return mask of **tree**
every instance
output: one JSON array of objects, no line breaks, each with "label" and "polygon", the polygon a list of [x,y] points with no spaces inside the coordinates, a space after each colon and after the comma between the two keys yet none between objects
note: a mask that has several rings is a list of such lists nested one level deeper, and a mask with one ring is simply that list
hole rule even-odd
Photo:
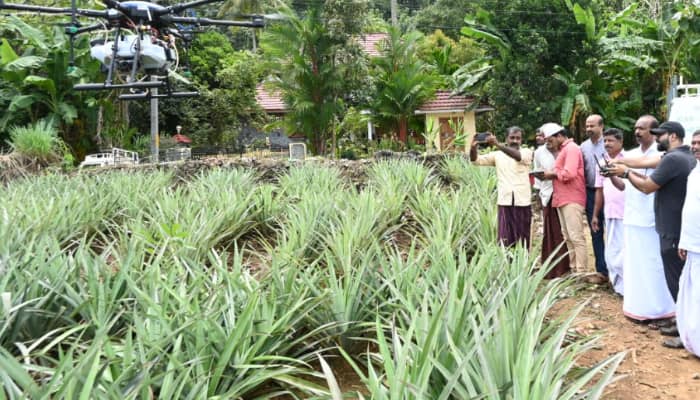
[{"label": "tree", "polygon": [[584,8],[577,4],[568,4],[578,24],[585,27],[586,37],[584,44],[599,57],[585,60],[569,72],[558,66],[553,76],[565,85],[567,92],[561,98],[561,121],[577,131],[582,132],[585,119],[591,112],[600,113],[605,119],[607,124],[630,132],[636,117],[649,111],[644,110],[643,94],[644,88],[639,82],[643,82],[645,77],[651,74],[657,64],[657,58],[653,56],[661,47],[662,42],[644,38],[638,34],[636,27],[643,25],[643,20],[635,19],[636,4],[631,5],[619,12],[610,16],[596,17],[591,8]]},{"label": "tree", "polygon": [[472,40],[463,36],[457,41],[448,36],[441,30],[438,29],[429,35],[424,37],[419,43],[418,48],[418,55],[421,60],[434,66],[438,75],[450,76],[460,67],[476,59],[482,58],[484,54],[483,50]]},{"label": "tree", "polygon": [[[69,69],[68,40],[59,27],[54,27],[49,34],[14,16],[9,16],[0,26],[0,32],[18,38],[11,42],[4,38],[0,43],[0,109],[5,110],[0,118],[0,133],[11,124],[33,123],[41,119],[46,119],[56,126],[64,140],[76,151],[89,147],[91,138],[88,125],[89,114],[93,114],[100,94],[73,91],[73,85],[84,79],[89,80],[99,79],[99,63],[89,57],[89,53],[79,41],[76,45],[76,68]],[[83,38],[83,45],[87,39]]]},{"label": "tree", "polygon": [[197,35],[188,53],[188,57],[194,81],[212,88],[217,86],[216,73],[227,63],[234,51],[234,49],[229,40],[225,35],[217,31],[209,31]]},{"label": "tree", "polygon": [[300,132],[306,135],[313,153],[326,154],[326,140],[334,140],[334,121],[339,120],[346,105],[346,94],[353,91],[352,82],[357,82],[362,58],[361,50],[353,37],[361,32],[362,26],[358,24],[366,10],[367,3],[362,0],[314,0],[309,3],[305,16],[301,17],[288,8],[283,9],[286,21],[271,26],[263,35],[262,47],[269,62],[271,71],[276,71],[270,82],[271,86],[281,91],[284,100],[290,110],[285,117],[285,125],[288,132]]},{"label": "tree", "polygon": [[374,71],[376,78],[376,93],[372,102],[371,107],[378,121],[378,125],[387,127],[398,134],[398,139],[405,144],[408,140],[408,126],[417,108],[434,95],[439,81],[436,75],[430,72],[428,66],[417,57],[417,45],[421,34],[416,31],[407,33],[403,36],[398,28],[391,27],[386,42],[382,45],[383,55],[374,59]]},{"label": "tree", "polygon": [[586,35],[584,29],[576,23],[564,0],[545,1],[541,0],[477,0],[472,3],[477,11],[467,15],[461,33],[483,45],[485,56],[462,67],[455,75],[459,91],[482,96],[497,110],[491,128],[494,132],[503,132],[508,125],[519,124],[529,133],[546,121],[558,120],[560,104],[552,99],[567,92],[561,83],[553,79],[554,67],[558,65],[569,71],[582,61],[595,56],[580,46]]}]

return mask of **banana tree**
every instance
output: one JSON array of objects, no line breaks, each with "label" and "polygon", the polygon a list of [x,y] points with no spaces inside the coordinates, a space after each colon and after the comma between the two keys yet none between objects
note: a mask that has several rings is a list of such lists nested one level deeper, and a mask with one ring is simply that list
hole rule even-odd
[{"label": "banana tree", "polygon": [[[88,57],[87,50],[76,51],[77,68],[69,68],[68,39],[58,26],[49,33],[37,28],[14,16],[10,16],[0,24],[0,31],[5,36],[0,43],[0,108],[5,110],[0,119],[0,132],[5,130],[10,124],[30,122],[46,119],[56,126],[68,142],[75,144],[79,138],[74,134],[72,129],[80,114],[85,112],[96,101],[94,96],[73,91],[73,85],[88,76],[98,79],[99,65]],[[82,47],[78,41],[77,48]]]},{"label": "banana tree", "polygon": [[638,4],[633,4],[606,20],[598,19],[592,9],[566,1],[577,23],[583,27],[586,35],[584,45],[591,49],[591,53],[597,55],[596,59],[590,58],[569,72],[561,67],[555,67],[553,77],[564,85],[565,93],[557,99],[561,106],[561,123],[568,126],[575,133],[583,132],[583,122],[586,116],[594,112],[603,115],[607,124],[630,132],[635,117],[644,112],[643,87],[639,84],[647,77],[651,76],[658,63],[656,52],[663,46],[660,41],[644,37],[639,35],[639,28],[646,20],[637,13]]}]

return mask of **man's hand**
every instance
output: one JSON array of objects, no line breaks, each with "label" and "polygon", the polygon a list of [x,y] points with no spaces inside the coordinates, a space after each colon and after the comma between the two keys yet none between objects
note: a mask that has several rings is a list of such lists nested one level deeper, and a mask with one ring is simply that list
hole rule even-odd
[{"label": "man's hand", "polygon": [[625,172],[628,168],[624,164],[618,163],[612,163],[607,167],[607,171],[605,175],[605,176],[609,177],[610,176],[616,176],[621,177]]},{"label": "man's hand", "polygon": [[496,136],[489,132],[489,134],[486,140],[486,143],[490,146],[498,146],[498,141],[496,137]]},{"label": "man's hand", "polygon": [[557,175],[555,171],[553,170],[546,170],[541,173],[541,177],[538,177],[538,179],[545,180],[553,180],[557,178]]},{"label": "man's hand", "polygon": [[598,232],[600,229],[599,225],[599,221],[597,215],[596,215],[592,217],[591,222],[591,228],[593,231],[594,232]]},{"label": "man's hand", "polygon": [[679,248],[678,251],[678,255],[680,259],[685,261],[687,258],[687,250]]}]

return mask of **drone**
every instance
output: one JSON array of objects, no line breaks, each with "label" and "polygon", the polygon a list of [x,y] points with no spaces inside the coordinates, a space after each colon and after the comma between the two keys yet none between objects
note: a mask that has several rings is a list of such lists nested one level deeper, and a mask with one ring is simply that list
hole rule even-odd
[{"label": "drone", "polygon": [[[64,8],[8,3],[0,0],[0,9],[71,16],[71,22],[65,26],[65,33],[70,37],[69,69],[74,68],[74,40],[79,35],[91,32],[103,32],[104,36],[90,40],[90,56],[100,62],[106,74],[104,83],[83,83],[74,85],[73,89],[78,91],[101,90],[122,90],[119,100],[134,100],[170,97],[174,98],[193,97],[200,95],[195,91],[177,91],[173,82],[174,78],[183,80],[177,72],[181,59],[178,43],[179,38],[185,50],[193,37],[194,29],[206,26],[232,26],[258,28],[265,26],[264,15],[245,15],[246,20],[224,20],[177,15],[198,6],[223,1],[219,0],[199,0],[168,6],[145,1],[128,1],[102,0],[107,9],[101,10],[76,8],[76,0],[71,0],[71,8]],[[77,17],[96,19],[94,24],[83,26]]]}]

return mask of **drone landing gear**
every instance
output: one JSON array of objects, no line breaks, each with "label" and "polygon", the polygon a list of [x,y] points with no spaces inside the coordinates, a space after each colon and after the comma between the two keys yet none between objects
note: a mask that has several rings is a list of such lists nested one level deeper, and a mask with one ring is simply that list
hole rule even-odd
[{"label": "drone landing gear", "polygon": [[108,83],[96,83],[78,84],[74,85],[74,90],[84,91],[89,90],[121,89],[138,89],[161,88],[166,87],[166,83],[162,81],[152,82],[154,81],[147,81],[143,82],[137,82],[116,84]]}]

